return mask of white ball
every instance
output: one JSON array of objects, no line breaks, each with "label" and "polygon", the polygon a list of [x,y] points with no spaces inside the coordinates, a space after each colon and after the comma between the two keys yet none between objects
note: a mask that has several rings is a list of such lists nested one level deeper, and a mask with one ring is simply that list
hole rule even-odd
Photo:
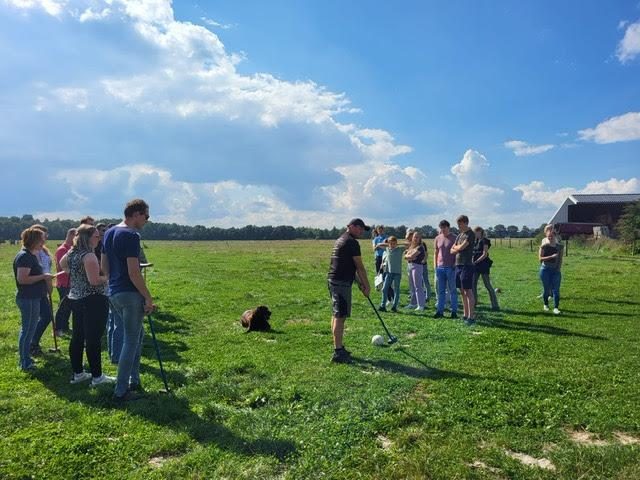
[{"label": "white ball", "polygon": [[383,336],[379,335],[374,335],[371,340],[371,343],[376,346],[379,346],[384,345],[384,340]]}]

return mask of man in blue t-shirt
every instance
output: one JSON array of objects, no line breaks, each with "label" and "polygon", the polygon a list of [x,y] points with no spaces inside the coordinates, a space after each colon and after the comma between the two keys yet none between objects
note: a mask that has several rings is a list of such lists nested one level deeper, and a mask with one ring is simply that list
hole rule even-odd
[{"label": "man in blue t-shirt", "polygon": [[136,199],[127,203],[124,212],[125,219],[119,224],[107,230],[104,237],[101,264],[102,271],[109,279],[110,301],[112,306],[122,318],[124,333],[123,346],[118,363],[118,374],[113,398],[119,401],[135,399],[135,392],[141,390],[139,371],[143,334],[143,316],[152,312],[155,307],[150,293],[146,286],[140,267],[139,259],[140,247],[140,236],[138,232],[149,220],[149,207],[144,200]]}]

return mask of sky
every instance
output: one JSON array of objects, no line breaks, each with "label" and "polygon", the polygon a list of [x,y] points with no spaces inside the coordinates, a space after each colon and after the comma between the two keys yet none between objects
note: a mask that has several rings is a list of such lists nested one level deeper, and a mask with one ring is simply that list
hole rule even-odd
[{"label": "sky", "polygon": [[571,193],[640,193],[640,1],[402,1],[367,0],[307,2],[276,0],[211,1],[119,0],[0,0],[0,216],[33,214],[40,218],[119,217],[127,200],[138,197],[148,200],[152,221],[224,227],[251,225],[343,226],[356,215],[373,224],[418,226],[467,214],[473,224],[535,226],[547,221]]}]

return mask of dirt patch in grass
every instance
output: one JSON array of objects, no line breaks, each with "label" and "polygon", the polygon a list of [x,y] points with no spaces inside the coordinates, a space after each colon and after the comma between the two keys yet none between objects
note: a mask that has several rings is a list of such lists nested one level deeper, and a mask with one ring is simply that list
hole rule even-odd
[{"label": "dirt patch in grass", "polygon": [[536,458],[526,454],[509,450],[505,450],[505,454],[510,457],[520,462],[525,465],[539,468],[552,471],[555,471],[556,469],[555,465],[549,460],[545,458]]},{"label": "dirt patch in grass", "polygon": [[609,442],[597,438],[589,432],[585,431],[567,431],[568,434],[571,440],[576,443],[581,445],[588,446],[600,447],[609,445]]},{"label": "dirt patch in grass", "polygon": [[467,464],[470,468],[474,469],[485,470],[497,475],[492,478],[501,479],[506,478],[500,475],[503,472],[498,468],[489,466],[485,463],[479,460],[476,460],[472,463]]},{"label": "dirt patch in grass", "polygon": [[387,437],[381,434],[377,435],[377,440],[380,445],[384,450],[388,450],[389,449],[393,446],[393,442]]},{"label": "dirt patch in grass", "polygon": [[151,458],[150,458],[148,463],[152,468],[157,469],[162,468],[165,463],[173,457],[169,456],[164,456],[158,455],[160,456],[155,456]]},{"label": "dirt patch in grass", "polygon": [[417,333],[415,332],[410,332],[405,335],[407,338],[412,339],[416,337],[417,335]]},{"label": "dirt patch in grass", "polygon": [[618,442],[622,444],[623,445],[631,445],[640,444],[640,438],[636,437],[633,436],[623,432],[614,432],[614,436]]},{"label": "dirt patch in grass", "polygon": [[291,318],[293,319],[288,319],[286,322],[287,325],[310,325],[314,322],[310,319],[306,318]]}]

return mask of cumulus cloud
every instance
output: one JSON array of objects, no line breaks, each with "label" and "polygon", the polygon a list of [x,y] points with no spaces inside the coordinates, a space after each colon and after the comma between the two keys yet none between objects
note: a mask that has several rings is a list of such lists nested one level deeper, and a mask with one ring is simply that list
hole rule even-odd
[{"label": "cumulus cloud", "polygon": [[65,5],[65,1],[49,0],[5,0],[11,5],[19,9],[25,10],[36,9],[40,9],[52,16],[59,16],[63,11]]},{"label": "cumulus cloud", "polygon": [[619,116],[612,117],[597,125],[596,127],[578,131],[580,139],[587,141],[592,141],[601,144],[638,140],[640,139],[640,112],[630,112]]},{"label": "cumulus cloud", "polygon": [[631,24],[623,23],[619,24],[619,28],[623,28],[626,26],[625,34],[617,46],[616,55],[620,62],[623,64],[630,62],[640,53],[640,21]]},{"label": "cumulus cloud", "polygon": [[569,195],[578,193],[589,194],[604,194],[608,193],[615,194],[636,193],[640,191],[640,179],[634,177],[627,180],[614,178],[604,181],[594,181],[587,183],[583,188],[568,187],[564,187],[556,189],[551,189],[545,185],[543,181],[533,181],[528,184],[520,184],[513,189],[521,193],[523,201],[541,208],[548,207],[559,207]]},{"label": "cumulus cloud", "polygon": [[536,145],[532,145],[520,140],[511,140],[504,143],[504,146],[512,150],[516,156],[528,156],[540,154],[548,151],[554,148],[556,146],[552,144]]}]

